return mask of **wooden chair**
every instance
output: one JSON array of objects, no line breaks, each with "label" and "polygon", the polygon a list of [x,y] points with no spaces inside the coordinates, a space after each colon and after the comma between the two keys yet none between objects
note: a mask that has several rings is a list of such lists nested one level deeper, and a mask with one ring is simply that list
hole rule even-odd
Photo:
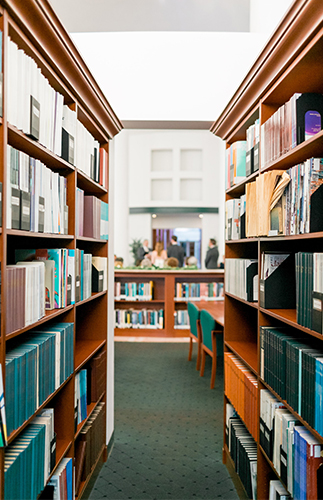
[{"label": "wooden chair", "polygon": [[202,335],[201,344],[201,363],[200,376],[204,376],[206,354],[210,355],[212,359],[212,366],[210,388],[213,389],[215,384],[217,361],[217,355],[223,354],[222,341],[221,344],[221,348],[217,349],[217,335],[220,344],[219,334],[223,334],[223,329],[218,325],[216,321],[209,312],[205,310],[201,310],[200,313],[201,335]]},{"label": "wooden chair", "polygon": [[189,361],[192,359],[193,341],[197,342],[197,358],[196,369],[199,370],[201,361],[201,336],[200,319],[199,321],[200,316],[200,312],[196,305],[192,302],[188,302],[188,306],[187,306],[189,318],[190,326],[190,334],[189,332],[190,339],[190,343],[188,359]]}]

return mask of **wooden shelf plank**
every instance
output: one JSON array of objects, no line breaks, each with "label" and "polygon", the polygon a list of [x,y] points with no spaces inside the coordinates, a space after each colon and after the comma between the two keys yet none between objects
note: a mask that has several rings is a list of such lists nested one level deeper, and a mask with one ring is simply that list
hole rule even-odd
[{"label": "wooden shelf plank", "polygon": [[82,236],[76,236],[76,240],[79,241],[89,242],[92,243],[107,244],[108,242],[108,240],[102,239],[98,239]]},{"label": "wooden shelf plank", "polygon": [[258,302],[250,302],[245,300],[230,293],[226,292],[225,291],[225,295],[234,299],[245,304],[254,308],[258,309]]},{"label": "wooden shelf plank", "polygon": [[136,304],[134,305],[141,304],[152,304],[156,303],[156,304],[165,302],[166,301],[162,299],[160,300],[156,299],[148,300],[131,300],[119,299],[115,299],[115,303],[120,304]]},{"label": "wooden shelf plank", "polygon": [[83,172],[79,170],[77,170],[77,183],[78,187],[79,187],[88,193],[90,193],[98,195],[102,195],[108,193],[107,189],[102,186],[89,177],[88,175]]},{"label": "wooden shelf plank", "polygon": [[6,232],[8,236],[15,236],[33,238],[41,238],[65,240],[69,240],[69,241],[74,239],[74,235],[68,235],[49,233],[43,233],[27,231],[19,230],[7,229]]},{"label": "wooden shelf plank", "polygon": [[233,186],[226,190],[226,194],[228,195],[232,195],[234,197],[238,197],[244,194],[245,192],[245,185],[250,182],[254,180],[259,175],[259,171],[256,171],[239,183]]},{"label": "wooden shelf plank", "polygon": [[76,303],[75,306],[78,307],[89,302],[105,295],[107,295],[107,291],[101,291],[103,292],[93,293],[92,293],[91,297],[88,298],[82,301]]},{"label": "wooden shelf plank", "polygon": [[48,311],[45,312],[45,316],[35,323],[32,324],[23,328],[10,333],[6,335],[6,340],[9,340],[27,331],[34,329],[43,324],[73,309],[73,305],[71,305],[61,309],[56,309]]},{"label": "wooden shelf plank", "polygon": [[76,433],[75,434],[75,439],[77,438],[81,431],[91,415],[98,404],[102,399],[105,393],[102,393],[102,394],[97,402],[92,402],[88,405],[87,406],[87,416],[83,421],[78,424]]},{"label": "wooden shelf plank", "polygon": [[89,475],[85,481],[82,481],[80,485],[78,494],[74,497],[77,499],[79,499],[81,497],[89,482],[91,477],[92,477],[93,473],[98,465],[106,448],[106,447],[105,443],[102,447],[101,451],[99,453],[98,457],[93,466]]},{"label": "wooden shelf plank", "polygon": [[225,344],[231,351],[242,359],[242,360],[257,377],[257,347],[256,343],[252,342],[247,342],[242,340],[240,341],[225,340]]},{"label": "wooden shelf plank", "polygon": [[38,159],[44,163],[45,165],[55,169],[56,170],[62,170],[66,172],[74,171],[74,166],[69,163],[43,146],[38,142],[30,138],[11,124],[8,124],[8,141],[10,145],[17,149],[22,150],[30,156],[34,158]]},{"label": "wooden shelf plank", "polygon": [[93,356],[98,350],[106,344],[106,340],[77,340],[75,348],[75,372],[79,371]]},{"label": "wooden shelf plank", "polygon": [[287,324],[292,327],[297,329],[307,334],[322,340],[322,334],[316,332],[297,323],[296,318],[297,316],[296,309],[270,309],[260,308],[261,312],[277,319]]}]

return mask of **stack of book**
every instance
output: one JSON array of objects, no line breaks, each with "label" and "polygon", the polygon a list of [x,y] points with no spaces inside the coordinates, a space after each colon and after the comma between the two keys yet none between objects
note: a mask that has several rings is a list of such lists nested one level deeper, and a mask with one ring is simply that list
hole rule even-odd
[{"label": "stack of book", "polygon": [[226,241],[231,240],[236,240],[241,239],[246,237],[246,195],[244,194],[239,198],[235,198],[225,201],[225,237]]},{"label": "stack of book", "polygon": [[254,259],[226,259],[225,264],[226,279],[225,280],[225,291],[244,300],[251,302],[258,300],[258,261]]},{"label": "stack of book", "polygon": [[227,176],[226,183],[227,189],[238,183],[242,182],[246,177],[246,151],[247,145],[246,141],[238,141],[233,143],[227,148],[226,153],[226,178]]},{"label": "stack of book", "polygon": [[115,282],[115,300],[146,301],[153,300],[154,296],[153,292],[154,290],[154,282],[152,281],[143,283],[131,282]]},{"label": "stack of book", "polygon": [[58,323],[38,328],[28,333],[19,345],[7,351],[6,358],[6,377],[5,381],[6,393],[6,411],[8,435],[26,421],[37,409],[73,372],[73,339],[74,323]]},{"label": "stack of book", "polygon": [[106,168],[108,160],[107,152],[77,118],[77,113],[64,104],[64,96],[55,91],[41,71],[34,59],[30,57],[8,37],[7,52],[7,57],[9,61],[6,77],[8,122],[29,136],[38,141],[45,147],[71,164],[75,165],[93,180],[107,188]]},{"label": "stack of book", "polygon": [[92,402],[97,402],[105,391],[106,377],[106,353],[103,351],[95,355],[91,360],[87,366],[87,403],[89,404]]},{"label": "stack of book", "polygon": [[223,288],[224,286],[222,282],[202,283],[193,283],[177,282],[175,285],[175,301],[194,301],[206,300],[210,301],[217,300],[223,300]]},{"label": "stack of book", "polygon": [[8,334],[36,322],[45,315],[45,267],[44,262],[20,262],[16,265],[11,266],[7,266],[7,295],[8,299],[6,302],[6,333]]},{"label": "stack of book", "polygon": [[76,460],[75,477],[75,494],[79,492],[81,481],[86,481],[91,471],[91,470],[105,445],[106,411],[105,403],[101,402],[96,407],[87,421],[85,425],[81,430],[78,442],[76,444],[76,456],[79,460]]},{"label": "stack of book", "polygon": [[5,463],[5,476],[4,499],[7,500],[27,498],[37,498],[41,491],[43,490],[52,469],[55,464],[55,447],[52,445],[55,439],[54,430],[54,415],[52,409],[47,409],[42,411],[22,433],[6,448],[4,461]]},{"label": "stack of book", "polygon": [[256,500],[257,498],[257,444],[254,439],[250,434],[241,419],[235,414],[234,409],[231,404],[226,404],[226,433],[227,445],[232,459],[235,465],[235,471],[239,476],[248,496],[249,499]]},{"label": "stack of book", "polygon": [[263,380],[283,399],[314,429],[322,435],[323,431],[323,426],[321,417],[323,409],[323,350],[317,348],[306,340],[295,336],[288,328],[260,327],[260,374]]},{"label": "stack of book", "polygon": [[299,420],[286,409],[284,405],[280,402],[267,390],[261,390],[260,395],[260,443],[266,454],[273,464],[282,481],[294,499],[317,499],[322,497],[321,485],[318,474],[318,470],[323,462],[322,452],[323,446],[318,439],[313,436],[309,430],[302,426]]},{"label": "stack of book", "polygon": [[73,458],[63,458],[60,463],[55,472],[52,476],[47,487],[46,485],[47,492],[44,491],[41,497],[42,499],[46,498],[50,498],[62,500],[72,500],[75,498],[74,491],[74,481],[73,462]]},{"label": "stack of book", "polygon": [[323,95],[311,93],[295,93],[290,100],[278,109],[261,127],[261,158],[262,168],[265,168],[270,163],[316,134],[322,129],[321,117],[323,114]]},{"label": "stack of book", "polygon": [[140,310],[128,309],[129,310],[121,309],[115,309],[115,328],[128,328],[151,329],[163,329],[164,321],[164,309],[155,310],[157,309],[144,309]]},{"label": "stack of book", "polygon": [[9,145],[7,147],[7,178],[9,181],[7,184],[7,200],[6,204],[7,210],[7,229],[17,229],[36,232],[59,234],[68,234],[67,179],[46,167],[46,165]]},{"label": "stack of book", "polygon": [[176,310],[174,314],[174,329],[190,329],[190,326],[188,312],[187,310]]},{"label": "stack of book", "polygon": [[257,421],[256,417],[257,401],[257,395],[258,385],[256,376],[245,366],[238,357],[229,352],[224,352],[225,384],[225,394],[230,400],[233,406],[241,418],[242,418],[250,433],[256,438],[257,434]]},{"label": "stack of book", "polygon": [[77,211],[78,211],[76,218],[76,230],[77,236],[84,236],[96,239],[108,239],[109,229],[109,218],[108,209],[109,205],[98,198],[94,196],[84,196],[84,191],[78,188],[76,196]]},{"label": "stack of book", "polygon": [[246,131],[246,176],[248,176],[260,169],[259,168],[259,144],[260,126],[260,122],[258,118]]},{"label": "stack of book", "polygon": [[75,407],[76,425],[80,424],[87,416],[87,370],[82,368],[75,376]]}]

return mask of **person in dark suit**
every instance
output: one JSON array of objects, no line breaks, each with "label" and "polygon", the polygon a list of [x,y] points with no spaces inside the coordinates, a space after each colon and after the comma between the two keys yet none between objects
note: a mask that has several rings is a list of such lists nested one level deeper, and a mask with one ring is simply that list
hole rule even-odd
[{"label": "person in dark suit", "polygon": [[143,242],[142,246],[138,248],[137,253],[137,259],[140,263],[145,257],[147,257],[151,250],[148,246],[148,241],[146,238]]},{"label": "person in dark suit", "polygon": [[167,254],[168,258],[173,257],[177,258],[179,263],[179,267],[183,267],[185,253],[184,255],[184,250],[181,245],[180,246],[177,242],[177,236],[173,235],[170,244],[167,249]]},{"label": "person in dark suit", "polygon": [[216,240],[212,238],[211,238],[209,242],[209,247],[207,253],[206,252],[205,265],[206,269],[217,269],[218,266],[217,266],[219,254],[218,248],[216,245]]}]

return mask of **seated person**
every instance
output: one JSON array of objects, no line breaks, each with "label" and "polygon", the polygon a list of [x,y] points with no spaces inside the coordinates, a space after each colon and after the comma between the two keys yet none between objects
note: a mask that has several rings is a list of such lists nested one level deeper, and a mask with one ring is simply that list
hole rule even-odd
[{"label": "seated person", "polygon": [[117,268],[121,268],[123,267],[123,263],[124,261],[122,257],[116,257],[114,262],[114,266]]},{"label": "seated person", "polygon": [[164,251],[163,243],[161,242],[157,242],[155,246],[155,250],[151,252],[151,263],[155,266],[160,268],[164,267],[164,264],[167,259],[167,253],[165,249]]},{"label": "seated person", "polygon": [[196,268],[198,264],[198,260],[195,256],[191,256],[186,259],[186,266],[196,266]]},{"label": "seated person", "polygon": [[177,258],[173,257],[169,257],[165,263],[166,266],[175,268],[179,266],[179,262]]},{"label": "seated person", "polygon": [[149,258],[145,258],[141,261],[140,266],[142,268],[147,268],[152,266],[151,260]]}]

